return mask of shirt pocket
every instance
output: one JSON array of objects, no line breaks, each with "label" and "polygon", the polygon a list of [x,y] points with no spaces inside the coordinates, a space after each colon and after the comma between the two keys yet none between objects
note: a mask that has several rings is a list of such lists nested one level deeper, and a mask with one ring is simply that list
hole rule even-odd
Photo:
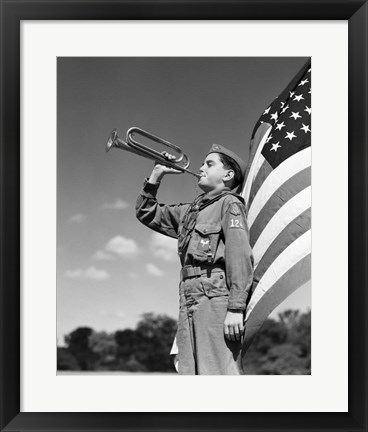
[{"label": "shirt pocket", "polygon": [[229,296],[229,290],[226,283],[225,271],[210,272],[212,273],[208,277],[205,275],[201,275],[201,280],[205,294],[209,298],[221,296]]},{"label": "shirt pocket", "polygon": [[191,246],[191,253],[193,257],[194,262],[200,264],[209,264],[213,263],[215,256],[221,232],[221,225],[219,224],[200,223],[195,226],[193,242]]}]

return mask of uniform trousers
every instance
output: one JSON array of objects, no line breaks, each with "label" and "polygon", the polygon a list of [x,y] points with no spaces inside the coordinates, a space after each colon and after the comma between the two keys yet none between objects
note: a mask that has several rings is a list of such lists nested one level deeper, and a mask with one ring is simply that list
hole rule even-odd
[{"label": "uniform trousers", "polygon": [[186,375],[241,375],[242,371],[240,363],[240,357],[241,341],[228,341],[224,335],[224,322],[227,310],[228,300],[228,291],[223,274],[188,278],[180,282],[180,307],[177,336],[178,354],[178,373]]}]

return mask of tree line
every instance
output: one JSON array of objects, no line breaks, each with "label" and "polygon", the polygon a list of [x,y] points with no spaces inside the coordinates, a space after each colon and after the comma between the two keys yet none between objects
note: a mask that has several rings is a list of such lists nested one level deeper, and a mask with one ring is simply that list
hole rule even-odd
[{"label": "tree line", "polygon": [[[120,371],[143,372],[175,372],[172,359],[169,354],[176,333],[177,321],[166,315],[147,313],[142,316],[135,329],[129,329],[119,330],[113,333],[97,332],[89,327],[79,327],[65,336],[65,347],[57,347],[57,368],[61,371],[69,370],[78,371]],[[255,338],[245,357],[245,364],[246,374],[294,375],[311,374],[311,311],[301,313],[297,310],[288,310],[279,314],[277,319],[268,318]]]}]

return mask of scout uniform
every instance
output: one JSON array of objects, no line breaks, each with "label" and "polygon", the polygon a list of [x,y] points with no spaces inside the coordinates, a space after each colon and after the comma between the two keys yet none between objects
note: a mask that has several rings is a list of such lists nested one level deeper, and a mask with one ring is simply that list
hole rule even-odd
[{"label": "scout uniform", "polygon": [[[165,235],[178,239],[178,251],[182,267],[179,291],[180,295],[180,307],[177,336],[179,374],[237,375],[242,373],[240,367],[240,341],[230,341],[225,338],[223,326],[227,310],[245,310],[247,296],[252,283],[253,271],[253,261],[252,252],[249,244],[245,210],[243,198],[226,188],[219,194],[209,198],[203,193],[190,204],[166,205],[157,203],[156,195],[159,184],[151,184],[146,180],[136,206],[137,218],[148,227]],[[235,155],[228,150],[216,145],[216,150],[211,149],[208,154],[214,152]]]}]

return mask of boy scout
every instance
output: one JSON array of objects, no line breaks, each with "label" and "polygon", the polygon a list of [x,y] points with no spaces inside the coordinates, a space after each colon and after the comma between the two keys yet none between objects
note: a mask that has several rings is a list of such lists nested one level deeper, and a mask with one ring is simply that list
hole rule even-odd
[{"label": "boy scout", "polygon": [[[164,175],[181,173],[176,170],[156,163],[137,200],[136,209],[137,218],[145,225],[157,232],[178,239],[178,252],[182,266],[179,290],[180,300],[180,307],[177,336],[178,354],[178,374],[238,375],[242,373],[240,366],[241,337],[244,331],[243,323],[247,297],[251,286],[253,273],[253,258],[249,243],[244,203],[243,198],[233,191],[241,184],[245,169],[245,162],[231,151],[222,146],[214,144],[209,151],[200,170],[201,176],[197,185],[205,192],[200,195],[190,204],[167,205],[158,203],[156,199],[157,190]],[[173,158],[166,153],[168,159]]]}]

